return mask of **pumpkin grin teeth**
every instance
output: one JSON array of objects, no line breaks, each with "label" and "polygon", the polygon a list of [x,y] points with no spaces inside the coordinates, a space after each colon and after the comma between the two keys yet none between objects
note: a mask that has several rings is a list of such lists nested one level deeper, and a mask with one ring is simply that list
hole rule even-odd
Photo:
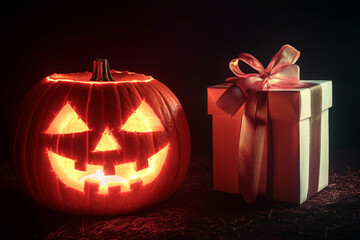
[{"label": "pumpkin grin teeth", "polygon": [[66,185],[81,192],[85,192],[84,188],[86,183],[91,184],[98,184],[98,194],[104,194],[108,193],[108,189],[114,187],[119,187],[121,192],[129,192],[131,189],[131,185],[141,182],[143,186],[155,180],[162,168],[166,159],[169,145],[167,145],[149,158],[148,159],[148,167],[137,171],[136,162],[125,163],[116,165],[114,166],[115,170],[115,175],[104,175],[104,166],[100,165],[86,164],[86,170],[84,171],[77,170],[75,167],[75,160],[59,155],[47,149],[47,153],[52,167],[61,181]]}]

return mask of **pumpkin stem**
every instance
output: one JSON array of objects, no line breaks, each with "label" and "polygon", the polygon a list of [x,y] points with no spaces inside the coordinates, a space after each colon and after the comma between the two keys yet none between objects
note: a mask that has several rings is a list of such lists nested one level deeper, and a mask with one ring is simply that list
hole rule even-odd
[{"label": "pumpkin stem", "polygon": [[95,59],[93,62],[93,69],[92,76],[90,80],[91,81],[114,81],[110,73],[109,63],[107,59]]}]

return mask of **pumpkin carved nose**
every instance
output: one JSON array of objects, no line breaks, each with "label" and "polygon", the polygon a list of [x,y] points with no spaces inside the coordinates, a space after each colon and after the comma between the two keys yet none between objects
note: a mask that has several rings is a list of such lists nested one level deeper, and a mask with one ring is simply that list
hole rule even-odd
[{"label": "pumpkin carved nose", "polygon": [[120,150],[121,148],[119,144],[111,132],[108,128],[106,128],[103,133],[101,138],[94,150],[94,152],[100,152],[116,150]]}]

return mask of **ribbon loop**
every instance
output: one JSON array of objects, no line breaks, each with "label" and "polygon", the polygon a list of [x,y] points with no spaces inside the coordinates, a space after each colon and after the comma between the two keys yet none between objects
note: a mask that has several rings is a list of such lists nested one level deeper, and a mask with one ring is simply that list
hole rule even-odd
[{"label": "ribbon loop", "polygon": [[271,72],[273,74],[274,71],[278,72],[277,69],[289,64],[294,64],[300,56],[300,52],[291,46],[287,44],[286,44],[274,55],[266,69],[267,72]]},{"label": "ribbon loop", "polygon": [[245,53],[240,53],[242,54],[239,54],[238,58],[234,59],[230,62],[229,66],[231,70],[235,75],[240,76],[244,75],[244,74],[240,69],[238,65],[238,61],[240,60],[242,61],[257,71],[261,74],[263,74],[265,73],[265,69],[261,63],[253,56],[249,54]]}]

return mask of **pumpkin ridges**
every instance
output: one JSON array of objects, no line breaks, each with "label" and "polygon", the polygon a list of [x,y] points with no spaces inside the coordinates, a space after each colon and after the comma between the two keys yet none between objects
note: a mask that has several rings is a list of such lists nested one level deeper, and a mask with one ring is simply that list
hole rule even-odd
[{"label": "pumpkin ridges", "polygon": [[[40,89],[42,84],[38,83],[31,89],[29,93],[27,93],[20,105],[15,117],[17,121],[14,125],[12,130],[12,134],[13,138],[12,139],[14,143],[18,142],[21,135],[24,131],[20,131],[21,128],[23,128],[22,125],[27,124],[23,122],[19,122],[19,119],[22,119],[29,108],[27,107],[30,105],[29,100],[33,100],[31,99],[34,98],[34,92],[36,92]],[[16,176],[20,176],[24,175],[26,179],[28,178],[27,173],[23,168],[17,167],[20,165],[27,165],[26,161],[21,160],[26,158],[24,157],[18,157],[19,153],[21,153],[21,148],[24,144],[13,144],[12,149],[13,164]],[[21,177],[17,177],[18,182],[21,187],[28,192],[33,192],[32,187],[29,183],[28,181],[21,181]],[[27,185],[27,187],[24,186]],[[25,133],[26,135],[26,130]],[[21,162],[22,164],[19,163]]]},{"label": "pumpkin ridges", "polygon": [[[135,112],[138,107],[143,99],[143,98],[134,85],[135,84],[130,84],[128,85],[124,85],[123,88],[126,89],[127,97],[123,97],[122,99],[127,101],[126,103],[122,102],[121,103],[122,106],[131,106],[131,112],[132,112],[129,116],[130,117],[133,112]],[[137,208],[142,209],[146,205],[146,201],[148,201],[144,198],[149,196],[148,195],[144,196],[144,194],[141,194],[141,201],[139,201],[138,206]],[[135,152],[142,151],[142,150],[139,145],[140,144],[135,144],[136,149]],[[125,155],[129,154],[127,153],[126,152],[130,149],[125,148],[123,150],[125,151]],[[123,120],[122,124],[126,124],[125,123],[128,119],[128,117],[127,118]],[[133,99],[133,101],[128,101],[128,99]],[[120,92],[124,92],[120,90],[119,93],[120,96]],[[122,89],[120,87],[120,85],[118,89]],[[148,186],[144,186],[142,187],[147,187],[148,189]],[[130,203],[128,200],[128,204]],[[138,141],[137,138],[136,141]]]},{"label": "pumpkin ridges", "polygon": [[[162,98],[173,123],[174,127],[173,131],[176,136],[177,143],[174,147],[176,147],[177,157],[178,157],[177,162],[176,172],[174,174],[174,180],[172,183],[171,190],[169,195],[174,193],[179,187],[182,183],[185,177],[185,175],[179,173],[181,169],[185,169],[185,174],[188,168],[188,162],[183,163],[184,157],[182,151],[185,147],[184,145],[188,143],[189,141],[184,142],[179,140],[183,139],[182,133],[189,131],[188,130],[185,125],[187,126],[186,119],[181,119],[179,120],[177,115],[183,113],[183,110],[178,100],[174,94],[164,85],[161,82],[157,81],[154,89]],[[165,91],[169,96],[163,96]],[[186,121],[183,127],[182,125],[184,120]],[[175,105],[176,111],[173,110]],[[180,167],[185,166],[187,167]]]},{"label": "pumpkin ridges", "polygon": [[[184,138],[189,139],[189,141],[185,143],[188,146],[180,146],[177,143],[177,147],[187,151],[186,152],[180,151],[179,152],[178,166],[185,164],[187,167],[189,164],[190,152],[190,132],[184,111],[180,103],[176,97],[165,85],[158,81],[156,81],[155,85],[159,85],[155,88],[162,97],[164,92],[159,90],[162,89],[168,90],[168,93],[173,96],[171,98],[167,97],[167,98],[163,97],[164,100],[169,109],[170,113],[171,106],[174,106],[174,103],[180,106],[179,110],[181,110],[176,113],[181,115],[182,120],[174,119],[173,115],[171,114],[174,123],[184,124],[179,129],[178,124],[174,124],[176,129],[177,139],[182,139]],[[177,167],[177,170],[175,179],[173,189],[175,189],[173,192],[181,185],[186,174],[188,167],[184,168]],[[183,163],[180,162],[184,160],[188,160]],[[168,102],[170,100],[174,101],[172,103]],[[182,172],[180,171],[185,170]]]},{"label": "pumpkin ridges", "polygon": [[[79,195],[61,182],[60,187],[61,192],[60,193],[64,199],[68,199],[66,201],[72,203],[66,207],[69,212],[80,214],[83,212],[89,211],[91,204],[88,197],[87,199],[84,194]],[[90,98],[93,85],[76,84],[78,85],[73,88],[74,93],[71,92],[66,98],[64,102],[69,102],[75,106],[79,104],[79,101],[85,102],[86,106],[85,111],[80,113],[81,108],[75,108],[79,115],[83,117],[85,116],[85,121],[87,125],[87,115]],[[75,159],[74,155],[76,150],[82,150],[78,148],[79,147],[74,145],[74,142],[71,142],[72,146],[72,149],[70,153],[70,158]],[[85,152],[86,159],[83,161],[87,162],[89,148],[88,144],[85,144],[86,148],[84,152]],[[59,148],[59,144],[58,142],[56,151],[59,152],[63,151],[64,149]],[[85,134],[86,138],[88,138],[89,134],[87,131]],[[69,96],[71,95],[75,95],[70,99]],[[63,137],[63,135],[59,135],[58,138]],[[83,211],[77,210],[78,209],[83,209]],[[87,96],[84,99],[83,96]]]},{"label": "pumpkin ridges", "polygon": [[[108,124],[107,121],[106,108],[107,104],[106,100],[109,98],[108,93],[108,88],[111,86],[106,85],[101,88],[101,100],[102,98],[101,104],[102,102],[101,109],[101,119],[102,123],[101,125],[105,127],[103,128],[102,128],[100,133],[102,134],[103,132],[106,128],[110,128],[112,130]],[[108,195],[103,195],[100,197],[95,197],[90,205],[91,206],[93,207],[92,211],[97,212],[104,212],[106,211]],[[102,154],[102,164],[104,167],[107,162],[106,156],[107,154],[108,153],[104,152]],[[97,205],[99,207],[94,207]],[[105,174],[105,169],[104,172]]]},{"label": "pumpkin ridges", "polygon": [[[26,160],[31,154],[32,148],[29,150],[27,146],[30,145],[29,134],[33,139],[32,133],[28,130],[33,126],[32,122],[34,121],[36,114],[35,114],[38,110],[38,106],[42,103],[43,99],[48,95],[49,90],[54,88],[54,84],[50,84],[46,91],[38,91],[43,93],[40,98],[36,103],[29,103],[34,106],[33,111],[31,111],[27,117],[28,120],[26,130],[26,136],[22,139],[23,141],[22,145],[24,146],[23,155],[23,160],[25,164],[26,164],[25,169],[27,173],[27,177],[26,181],[31,183],[35,181],[36,183],[37,181],[37,175],[32,173],[33,169],[37,169],[34,165],[36,166],[36,162],[35,164],[33,159],[30,163],[30,161],[26,161]],[[44,201],[44,196],[41,194],[43,193],[37,194],[39,191],[39,184],[32,184],[31,186],[31,190],[33,194],[35,193],[37,198],[41,201]],[[42,85],[42,83],[39,84]],[[35,161],[37,160],[36,158]]]},{"label": "pumpkin ridges", "polygon": [[[85,114],[85,120],[87,124],[89,122],[88,117],[88,112],[90,101],[92,90],[94,85],[91,84],[88,90],[88,95],[86,103]],[[88,145],[89,139],[89,133],[86,133],[86,143],[87,141],[86,148],[86,159],[90,158],[89,157],[89,143]],[[86,206],[85,209],[90,209],[90,199],[86,198],[85,197],[86,202]],[[77,200],[78,204],[80,207],[82,203],[78,201],[80,201],[80,199]]]},{"label": "pumpkin ridges", "polygon": [[[131,90],[129,90],[129,87],[125,85],[118,85],[117,87],[118,91],[117,91],[120,98],[121,96],[121,106],[128,106],[130,105],[128,99],[131,97],[129,97]],[[124,210],[124,213],[132,211],[135,209],[139,209],[143,208],[147,205],[148,205],[144,199],[144,194],[142,194],[140,198],[141,198],[141,205],[137,206],[137,207],[129,205],[131,204],[131,201],[128,201],[123,204],[128,204],[123,208],[128,210]],[[139,104],[133,105],[135,104],[131,104],[132,108],[132,111],[135,111],[138,106],[141,103],[139,101],[135,101],[135,102],[139,102]],[[123,120],[121,124],[122,125],[127,121],[128,117],[124,118],[122,118]],[[144,188],[149,189],[149,186],[144,186]],[[127,151],[126,147],[122,150]],[[151,82],[147,83],[145,84],[151,84]],[[124,142],[124,139],[122,139],[122,142]],[[134,87],[131,83],[132,88]],[[136,200],[137,199],[133,199],[132,201]],[[144,85],[139,83],[138,83],[140,85]],[[121,114],[122,116],[125,114]],[[129,117],[131,115],[130,113]],[[148,196],[148,194],[145,195]]]},{"label": "pumpkin ridges", "polygon": [[[148,206],[149,204],[149,201],[151,201],[151,200],[154,201],[154,199],[159,199],[160,197],[159,198],[157,191],[153,192],[149,190],[148,192],[151,192],[148,194],[155,195],[155,197],[151,197],[150,195],[147,195],[148,199],[150,200],[148,201],[142,201],[143,203],[142,202],[142,207]],[[141,85],[142,86],[145,88],[148,88],[148,85],[152,85],[149,83],[145,84],[136,84],[137,87]],[[152,186],[146,186],[146,189],[148,189]],[[155,187],[153,184],[152,189],[156,188]],[[156,202],[158,202],[157,200]]]},{"label": "pumpkin ridges", "polygon": [[[181,157],[179,149],[179,144],[178,140],[179,138],[177,129],[177,125],[172,114],[171,108],[166,100],[169,97],[165,97],[163,93],[158,90],[158,86],[154,85],[152,89],[153,89],[153,91],[161,96],[161,99],[166,106],[166,109],[167,113],[165,113],[167,116],[168,114],[171,118],[171,123],[175,128],[176,137],[175,135],[174,137],[174,133],[171,133],[172,136],[175,142],[176,140],[176,144],[172,144],[174,145],[169,147],[171,147],[171,151],[175,151],[176,152],[175,154],[177,157],[176,166],[174,166],[174,169],[176,169],[176,173],[172,176],[173,181],[171,181],[171,186],[169,186],[169,187],[171,194],[176,190],[174,187],[175,186],[176,186],[177,173],[179,168],[179,164],[181,160]],[[167,89],[164,90],[169,94]],[[165,114],[164,113],[161,114],[164,115]],[[172,97],[174,96],[169,95]],[[164,111],[164,109],[161,110]]]},{"label": "pumpkin ridges", "polygon": [[[155,139],[154,141],[155,134],[151,134],[151,136],[147,136],[146,135],[147,139],[151,139],[152,142],[146,145],[151,147],[151,152],[157,152],[156,149],[157,149],[155,145]],[[143,84],[138,84],[136,85],[132,85],[132,86],[136,91],[138,94],[140,100],[141,98],[141,101],[144,101],[144,97],[143,96],[137,88],[138,87],[143,86]],[[152,84],[153,83],[149,83],[145,85],[146,87],[146,88]],[[145,149],[148,151],[149,151],[149,149]],[[147,161],[147,156],[146,159],[145,161]],[[140,139],[141,141],[144,139]],[[139,146],[141,146],[140,144]],[[153,102],[153,99],[152,100]],[[141,152],[141,149],[140,150]]]},{"label": "pumpkin ridges", "polygon": [[[38,156],[36,159],[36,164],[35,164],[37,172],[33,173],[38,177],[40,184],[39,183],[41,194],[45,195],[44,196],[44,203],[50,207],[56,207],[56,202],[53,201],[54,197],[53,195],[57,195],[56,187],[49,190],[47,188],[49,181],[54,182],[50,179],[48,179],[47,170],[42,170],[48,167],[50,169],[49,163],[43,160],[47,157],[46,148],[44,148],[44,141],[41,135],[46,130],[42,129],[45,118],[41,116],[43,116],[47,114],[49,110],[51,103],[50,99],[53,99],[57,95],[52,93],[56,91],[62,87],[54,82],[53,84],[54,88],[47,91],[48,94],[44,101],[43,105],[36,107],[40,113],[36,117],[41,117],[39,121],[33,124],[39,128],[37,132],[36,136],[38,144],[37,151],[33,152],[33,156]],[[43,171],[46,175],[40,174]],[[49,112],[52,112],[51,108]],[[42,124],[37,124],[39,122]]]},{"label": "pumpkin ridges", "polygon": [[[57,178],[58,184],[57,183],[58,189],[58,195],[61,200],[62,198],[62,206],[64,207],[64,211],[72,211],[73,207],[66,204],[68,202],[63,200],[65,199],[63,198],[69,198],[68,193],[69,191],[64,192],[63,185],[64,185],[59,178]],[[64,97],[64,99],[61,105],[62,106],[63,106],[68,102],[70,101],[69,97],[72,93],[74,91],[78,92],[78,88],[82,87],[77,83],[79,82],[76,82],[72,84],[71,85],[68,92],[67,93]],[[59,147],[60,135],[57,135],[56,152],[59,153]],[[72,196],[71,197],[72,199],[76,199],[75,194],[74,192],[71,192]],[[86,86],[85,89],[86,91]]]},{"label": "pumpkin ridges", "polygon": [[[134,85],[135,84],[131,84],[130,83],[129,88],[131,88],[131,92],[130,90],[129,92],[134,94],[136,96],[132,96],[131,100],[132,99],[141,99],[141,100],[143,99],[141,95]],[[131,106],[132,104],[133,111],[137,111],[135,110],[139,107],[137,105],[133,105],[137,102],[134,101],[133,103],[133,100]],[[135,152],[137,152],[142,151],[142,150],[139,145],[140,144],[136,144],[136,148]],[[134,92],[135,89],[135,94]]]},{"label": "pumpkin ridges", "polygon": [[[177,144],[177,136],[174,136],[171,130],[173,128],[174,122],[169,123],[167,117],[166,117],[161,120],[165,126],[170,126],[172,127],[165,127],[165,131],[167,132],[168,140],[170,142],[172,142],[168,155],[172,156],[171,162],[167,162],[166,168],[167,172],[166,173],[164,169],[161,174],[166,174],[166,186],[163,182],[158,183],[157,179],[153,180],[156,182],[152,186],[152,191],[151,189],[150,194],[148,197],[149,200],[153,198],[164,199],[169,196],[169,192],[173,191],[171,186],[175,181],[175,177],[173,174],[173,170],[177,170],[175,169],[178,168],[177,162],[178,154],[173,150]],[[158,81],[153,80],[151,84],[141,85],[137,85],[137,87],[142,90],[138,90],[143,93],[152,99],[152,103],[156,106],[163,106],[165,102],[164,100],[164,96],[159,95],[155,88],[154,83]],[[165,114],[164,109],[160,108],[155,110],[159,116],[169,116],[169,109],[167,109]],[[154,202],[147,201],[145,204],[147,206],[154,204]],[[160,191],[158,184],[163,184],[162,188]],[[163,122],[165,119],[166,123]]]},{"label": "pumpkin ridges", "polygon": [[[49,200],[48,196],[46,194],[43,190],[46,189],[47,179],[45,181],[41,181],[42,174],[39,174],[39,169],[45,168],[44,167],[41,156],[43,156],[45,150],[42,147],[41,149],[37,146],[41,146],[41,138],[40,134],[42,133],[43,120],[44,120],[43,116],[45,115],[46,111],[46,107],[49,103],[48,100],[59,87],[57,84],[53,84],[53,86],[47,90],[43,96],[43,101],[39,102],[34,113],[34,117],[31,119],[28,131],[29,134],[26,140],[27,144],[31,146],[31,149],[27,148],[27,153],[28,157],[32,160],[30,167],[31,168],[27,170],[31,173],[33,179],[31,181],[35,182],[36,190],[37,194],[39,194],[42,200],[49,206],[53,206],[53,202]],[[30,134],[31,138],[28,138]],[[40,122],[42,124],[37,124]]]},{"label": "pumpkin ridges", "polygon": [[[119,100],[118,105],[119,103],[119,118],[120,116],[119,128],[124,124],[126,120],[124,119],[125,111],[122,106],[123,106],[125,101],[124,99],[128,96],[124,96],[124,92],[128,93],[127,89],[125,88],[121,85],[116,85],[115,88],[116,95],[118,96]],[[123,135],[121,135],[120,143],[124,143],[125,141],[125,136]],[[125,152],[123,153],[126,154],[126,149],[124,148],[121,150]],[[125,89],[126,91],[122,90]]]},{"label": "pumpkin ridges", "polygon": [[[119,89],[121,90],[118,92],[123,94],[125,92],[121,89],[124,89],[126,94],[127,95],[123,97],[121,94],[118,95],[122,96],[122,99],[121,106],[129,106],[128,109],[129,111],[131,108],[131,112],[135,111],[136,107],[134,105],[134,101],[130,101],[129,99],[136,99],[131,96],[132,92],[130,89],[131,88],[132,90],[132,84],[128,85],[127,84],[125,85],[118,86],[118,90]],[[130,113],[122,122],[123,125],[131,115]],[[129,154],[127,153],[128,149],[124,147],[123,152],[124,150],[124,155],[126,156]],[[124,136],[124,139],[121,140],[125,143],[126,140]],[[122,119],[125,114],[124,111],[122,117]],[[135,150],[138,151],[138,150],[139,149]],[[138,147],[137,145],[136,147]]]},{"label": "pumpkin ridges", "polygon": [[[28,133],[27,129],[31,122],[29,121],[24,121],[22,122],[18,122],[16,128],[15,132],[14,147],[14,156],[13,160],[18,180],[21,186],[36,200],[40,201],[35,192],[31,183],[28,170],[28,164],[26,160],[26,141]],[[37,106],[42,99],[43,95],[45,95],[46,91],[42,91],[43,87],[51,88],[53,86],[49,83],[43,86],[44,82],[40,82],[28,93],[18,111],[17,122],[21,119],[32,118],[36,108],[30,108],[26,106],[33,105]],[[41,97],[36,99],[37,94],[42,94]],[[32,100],[37,100],[37,102],[32,105]],[[22,139],[21,134],[26,134]],[[29,111],[31,113],[26,113]],[[20,141],[20,143],[17,142]]]},{"label": "pumpkin ridges", "polygon": [[[153,201],[150,201],[155,198],[162,199],[162,197],[158,194],[160,193],[156,193],[157,191],[152,190],[154,191],[149,191],[149,195],[148,193],[147,198],[144,202],[143,200],[143,207],[146,207],[153,204]],[[143,93],[144,89],[149,90],[151,87],[154,81],[156,81],[157,80],[153,80],[152,82],[145,85],[143,84],[139,84],[135,86],[133,84],[133,86],[136,90],[136,92],[140,95],[138,96],[142,99],[145,97],[143,97],[141,93],[142,93]],[[155,149],[155,145],[153,137],[152,139],[152,143]],[[152,186],[153,190],[154,188],[158,189],[155,184]],[[137,87],[142,88],[142,90],[140,94],[140,92]],[[151,98],[151,101],[153,101],[156,100],[153,98]],[[155,104],[152,102],[152,106]],[[157,179],[153,180],[156,182]],[[148,94],[144,94],[147,95],[148,97]],[[165,167],[167,166],[162,166]],[[151,187],[151,186],[147,186],[150,187]],[[167,154],[169,154],[168,152]],[[156,107],[156,104],[155,105]],[[169,139],[169,136],[168,137]]]},{"label": "pumpkin ridges", "polygon": [[[60,103],[57,105],[60,105],[61,110],[62,106],[68,102],[68,97],[72,92],[75,87],[76,87],[77,83],[72,83],[74,84],[58,84],[63,90],[62,94],[61,94],[57,90],[57,94],[52,95],[48,100],[49,103],[55,102],[52,99],[56,99],[60,96],[58,95],[62,95],[64,100]],[[58,188],[56,190],[52,188],[52,191],[48,191],[49,198],[56,199],[59,201],[55,201],[58,205],[59,208],[63,208],[65,210],[63,211],[68,211],[69,207],[65,204],[64,197],[62,194],[61,189],[61,185],[60,180],[56,175],[57,184],[54,185]],[[53,104],[47,104],[44,108],[45,110],[46,108],[45,113],[53,110],[54,105]],[[44,163],[42,164],[48,164],[51,170],[51,167],[48,159],[48,155],[44,158],[43,159]],[[56,143],[60,142],[59,141],[59,135],[54,135],[53,138],[56,138]],[[46,182],[47,181],[41,181],[45,184],[44,188],[45,190],[47,189]],[[42,135],[41,138],[46,139]],[[44,123],[40,125],[44,126]],[[43,121],[45,121],[43,117]]]},{"label": "pumpkin ridges", "polygon": [[[108,86],[109,85],[105,85],[105,86],[101,88],[102,95],[101,100],[102,98],[102,115],[101,113],[102,119],[102,125],[105,126],[105,117],[106,119],[105,112],[105,101],[107,98],[108,97],[104,98],[105,93],[104,92]],[[105,196],[101,198],[99,198],[94,199],[99,201],[96,201],[96,204],[98,204],[98,207],[93,210],[102,209],[103,213],[106,209],[105,198]],[[105,153],[103,153],[103,163],[102,165],[104,166],[106,162],[105,155]],[[109,68],[108,64],[107,63],[107,68]],[[92,203],[91,206],[93,206]],[[111,79],[111,74],[110,77]],[[94,205],[95,207],[95,204]]]},{"label": "pumpkin ridges", "polygon": [[[59,181],[58,177],[56,180],[57,184],[56,183],[54,187],[57,187],[57,190],[53,191],[55,192],[54,195],[57,195],[60,200],[59,203],[60,201],[63,205],[63,208],[65,212],[66,208],[64,204],[64,202],[60,193]],[[48,102],[50,102],[49,100]],[[56,83],[55,84],[56,86]],[[45,165],[45,162],[44,163]]]},{"label": "pumpkin ridges", "polygon": [[[105,114],[105,99],[109,96],[106,96],[105,91],[106,86],[101,86],[97,85],[92,87],[92,93],[89,100],[89,105],[87,109],[88,113],[91,118],[97,117],[96,120],[96,124],[97,124],[94,128],[99,132],[99,138],[93,141],[97,144],[99,140],[100,142],[101,135],[107,126],[104,126],[106,122],[104,112]],[[91,195],[91,192],[87,193],[85,192],[86,195],[89,194],[89,204],[88,208],[90,212],[104,212],[106,208],[106,197],[104,196],[95,197]],[[105,161],[105,153],[102,153],[102,164],[104,167]],[[91,145],[90,151],[93,150]],[[89,162],[89,158],[85,161]],[[97,104],[95,108],[94,103]],[[93,98],[92,96],[97,96]]]}]

